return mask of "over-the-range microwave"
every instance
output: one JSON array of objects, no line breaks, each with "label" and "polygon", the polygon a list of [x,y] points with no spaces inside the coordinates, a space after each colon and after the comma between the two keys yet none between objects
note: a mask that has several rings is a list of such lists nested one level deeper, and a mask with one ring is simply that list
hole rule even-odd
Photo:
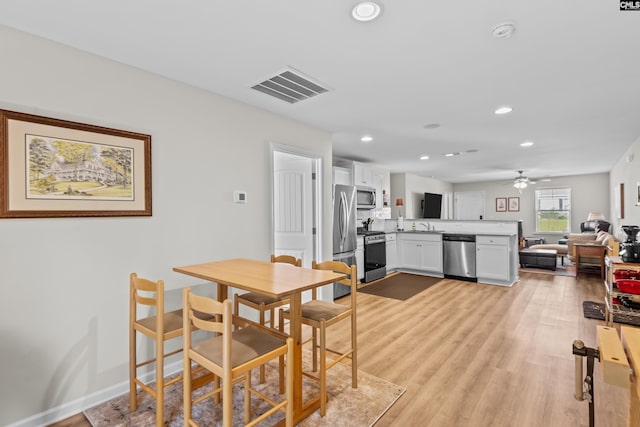
[{"label": "over-the-range microwave", "polygon": [[356,196],[357,204],[357,209],[374,209],[376,206],[376,191],[374,188],[364,187],[356,187],[357,198]]}]

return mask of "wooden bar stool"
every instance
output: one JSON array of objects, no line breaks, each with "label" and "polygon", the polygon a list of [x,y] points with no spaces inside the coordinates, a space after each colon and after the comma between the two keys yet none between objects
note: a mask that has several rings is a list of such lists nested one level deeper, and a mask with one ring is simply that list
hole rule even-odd
[{"label": "wooden bar stool", "polygon": [[[293,357],[293,340],[280,332],[246,320],[242,323],[240,318],[234,318],[231,299],[220,302],[213,299],[193,294],[188,287],[183,290],[184,370],[184,426],[198,426],[192,418],[192,405],[213,396],[217,403],[221,391],[222,397],[223,427],[231,427],[233,403],[232,390],[233,384],[244,379],[244,424],[254,425],[277,411],[285,411],[285,426],[293,426],[293,363],[287,363],[286,384],[286,398],[278,402],[271,400],[264,394],[252,388],[251,381],[251,370],[286,354],[289,362]],[[220,380],[216,380],[212,391],[193,400],[192,394],[192,361],[222,379],[222,387],[218,387]],[[252,421],[250,397],[252,393],[269,403],[273,407]],[[197,329],[210,332],[212,336],[204,341],[192,342],[192,333]],[[208,320],[201,320],[195,313],[199,311],[213,316]],[[240,329],[232,330],[234,326],[240,325]]]},{"label": "wooden bar stool", "polygon": [[[320,263],[312,262],[312,269],[327,270],[347,274],[348,278],[338,282],[351,287],[350,301],[349,305],[343,305],[316,299],[315,291],[311,301],[302,304],[302,323],[313,328],[313,371],[317,371],[317,354],[319,349],[320,368],[318,375],[302,372],[306,376],[314,379],[320,382],[320,415],[324,416],[326,412],[326,371],[344,359],[350,356],[352,371],[352,387],[357,389],[357,341],[356,318],[357,272],[355,265],[349,266],[343,262],[331,261]],[[343,351],[338,351],[327,349],[326,344],[326,328],[348,317],[351,322],[351,347]],[[288,309],[281,309],[279,323],[282,332],[285,318],[290,319],[290,313]],[[332,361],[327,364],[327,351],[338,356]],[[280,369],[282,374],[283,367],[281,362]],[[319,346],[318,343],[318,335],[319,331]]]},{"label": "wooden bar stool", "polygon": [[[289,303],[289,298],[277,299],[255,292],[249,292],[244,294],[240,294],[234,293],[234,313],[239,316],[239,305],[241,304],[253,308],[259,312],[259,324],[275,328],[275,309]],[[287,263],[301,268],[302,260],[288,255],[283,255],[279,256],[271,255],[271,263]],[[264,365],[260,369],[260,381],[262,384],[265,380]],[[269,310],[269,319],[267,322],[264,315]]]},{"label": "wooden bar stool", "polygon": [[[137,385],[152,396],[156,401],[156,427],[163,427],[164,388],[182,379],[181,375],[169,381],[164,382],[164,358],[179,353],[183,348],[164,354],[164,341],[182,336],[182,309],[176,310],[164,313],[164,283],[162,279],[156,282],[137,277],[137,273],[130,273],[130,307],[129,338],[130,355],[129,359],[130,381],[130,407],[132,412],[137,410]],[[137,361],[137,333],[141,333],[155,342],[155,357],[142,362]],[[137,377],[137,369],[155,362],[155,390]],[[155,315],[138,319],[138,305],[155,308]]]}]

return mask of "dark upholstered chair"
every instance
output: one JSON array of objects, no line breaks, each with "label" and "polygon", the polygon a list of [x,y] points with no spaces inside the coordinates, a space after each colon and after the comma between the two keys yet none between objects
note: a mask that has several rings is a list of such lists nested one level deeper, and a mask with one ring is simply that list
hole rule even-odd
[{"label": "dark upholstered chair", "polygon": [[610,224],[609,222],[602,220],[594,220],[590,221],[586,221],[581,223],[580,228],[581,233],[594,233],[598,231],[602,231],[609,232]]}]

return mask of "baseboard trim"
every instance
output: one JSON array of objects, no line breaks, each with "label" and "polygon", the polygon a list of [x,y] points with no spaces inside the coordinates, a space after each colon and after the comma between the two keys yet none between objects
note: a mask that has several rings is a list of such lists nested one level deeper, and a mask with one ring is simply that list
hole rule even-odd
[{"label": "baseboard trim", "polygon": [[[121,395],[129,392],[129,383],[128,379],[122,382],[91,394],[84,397],[47,410],[29,417],[7,425],[6,427],[45,427],[53,423],[63,420]],[[183,362],[180,360],[165,366],[165,376],[171,375],[183,370]],[[154,380],[154,373],[150,372],[140,376],[140,379],[147,383]]]}]

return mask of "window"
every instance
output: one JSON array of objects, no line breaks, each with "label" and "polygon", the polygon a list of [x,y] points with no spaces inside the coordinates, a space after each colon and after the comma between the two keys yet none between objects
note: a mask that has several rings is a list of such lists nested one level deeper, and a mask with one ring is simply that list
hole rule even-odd
[{"label": "window", "polygon": [[539,189],[535,190],[536,222],[536,232],[560,233],[565,232],[571,229],[570,224],[571,211],[570,196],[570,188],[549,188],[545,189]]}]

